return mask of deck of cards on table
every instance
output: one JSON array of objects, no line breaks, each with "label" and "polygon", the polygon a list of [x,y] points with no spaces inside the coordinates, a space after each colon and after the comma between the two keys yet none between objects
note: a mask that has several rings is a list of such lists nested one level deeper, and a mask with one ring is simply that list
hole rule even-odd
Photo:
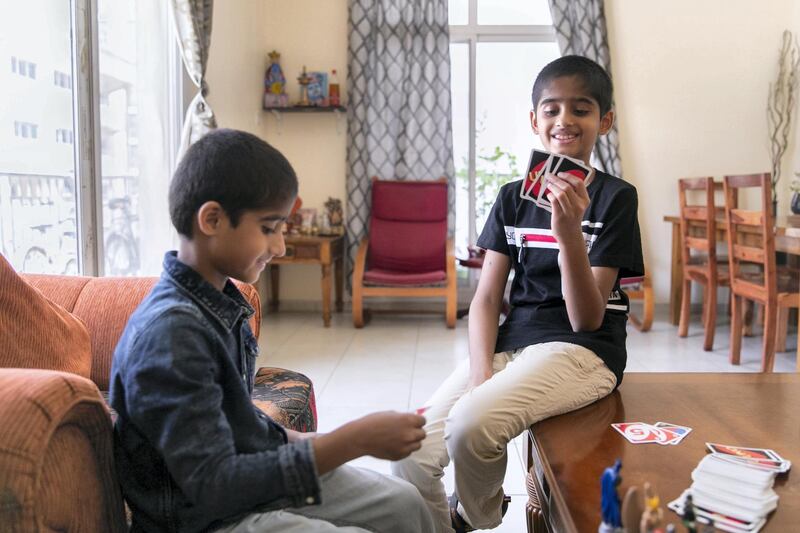
[{"label": "deck of cards on table", "polygon": [[612,423],[611,426],[632,444],[639,444],[654,443],[664,445],[675,445],[679,443],[691,432],[691,428],[666,422],[658,422],[651,424],[640,422]]},{"label": "deck of cards on table", "polygon": [[587,187],[593,175],[592,169],[582,161],[566,156],[559,155],[537,149],[532,149],[525,181],[520,191],[520,197],[533,203],[537,206],[552,213],[552,206],[546,195],[549,191],[546,175],[564,172],[583,180]]},{"label": "deck of cards on table", "polygon": [[775,477],[791,469],[791,462],[783,458],[771,449],[748,448],[711,443],[705,443],[711,454],[705,456],[691,474],[693,482],[690,488],[686,490],[675,500],[669,503],[668,507],[680,515],[683,514],[687,496],[691,495],[697,519],[704,523],[712,522],[717,529],[734,533],[758,532],[766,522],[766,516],[776,508],[779,497],[773,489]]}]

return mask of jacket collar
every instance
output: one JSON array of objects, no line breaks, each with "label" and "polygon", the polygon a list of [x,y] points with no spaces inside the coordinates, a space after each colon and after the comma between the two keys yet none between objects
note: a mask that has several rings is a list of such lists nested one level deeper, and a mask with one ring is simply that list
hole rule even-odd
[{"label": "jacket collar", "polygon": [[254,314],[254,310],[229,278],[221,292],[208,282],[195,270],[178,260],[176,250],[165,253],[163,264],[164,271],[161,278],[170,280],[185,290],[194,301],[203,307],[225,327],[229,330],[233,329],[243,315],[246,320]]}]

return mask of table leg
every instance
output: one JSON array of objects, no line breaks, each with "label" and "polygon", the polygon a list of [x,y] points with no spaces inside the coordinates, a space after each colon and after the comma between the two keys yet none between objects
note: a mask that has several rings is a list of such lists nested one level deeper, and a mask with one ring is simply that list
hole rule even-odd
[{"label": "table leg", "polygon": [[335,280],[336,312],[343,312],[343,292],[344,270],[344,265],[343,256],[341,256],[335,260]]},{"label": "table leg", "polygon": [[322,264],[322,295],[323,317],[324,327],[330,327],[331,313],[331,264]]},{"label": "table leg", "polygon": [[673,222],[672,227],[671,262],[671,274],[670,289],[669,312],[669,319],[671,324],[675,325],[679,325],[682,294],[683,273],[682,268],[681,245],[680,225]]},{"label": "table leg", "polygon": [[270,274],[271,280],[269,297],[270,303],[270,310],[277,313],[279,306],[279,292],[280,276],[279,265],[270,265]]}]

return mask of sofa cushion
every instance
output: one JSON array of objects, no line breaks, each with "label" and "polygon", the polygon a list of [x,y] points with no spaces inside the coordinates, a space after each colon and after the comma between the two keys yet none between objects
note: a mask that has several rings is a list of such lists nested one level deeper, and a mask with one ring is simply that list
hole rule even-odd
[{"label": "sofa cushion", "polygon": [[36,368],[68,372],[88,378],[91,373],[92,360],[90,339],[87,329],[80,319],[46,297],[20,277],[2,255],[0,255],[0,367],[15,368]]}]

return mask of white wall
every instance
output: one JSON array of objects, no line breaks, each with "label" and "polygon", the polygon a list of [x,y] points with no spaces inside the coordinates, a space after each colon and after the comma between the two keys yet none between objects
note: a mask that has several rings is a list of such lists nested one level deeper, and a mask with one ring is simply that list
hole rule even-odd
[{"label": "white wall", "polygon": [[[625,177],[638,187],[640,202],[639,214],[646,260],[654,279],[658,302],[668,299],[670,252],[670,228],[662,219],[665,214],[678,214],[677,180],[682,177],[713,176],[769,171],[771,167],[767,141],[766,107],[769,82],[775,78],[781,34],[784,29],[800,30],[797,18],[800,12],[792,0],[757,2],[749,0],[675,0],[668,2],[653,0],[605,0],[620,130],[620,147]],[[794,153],[788,153],[784,160],[783,178],[779,184],[779,214],[788,212],[788,187]]]},{"label": "white wall", "polygon": [[[625,177],[639,188],[640,216],[646,258],[653,276],[659,303],[668,299],[670,232],[662,216],[677,213],[677,180],[681,177],[769,171],[770,167],[765,119],[768,84],[775,76],[781,33],[786,27],[800,34],[800,2],[781,0],[758,2],[751,0],[605,0],[620,130],[621,152]],[[347,45],[347,0],[241,0],[215,3],[211,55],[208,68],[210,99],[221,126],[243,129],[259,135],[283,151],[298,172],[304,206],[320,208],[328,195],[345,199],[345,162],[346,128],[330,115],[284,115],[281,132],[274,118],[260,110],[261,84],[269,50],[278,49],[291,98],[297,99],[296,77],[304,64],[311,70],[337,69],[343,87],[346,81]],[[283,267],[281,299],[298,302],[319,302],[319,269],[308,266]],[[800,136],[794,136],[779,186],[779,213],[788,213],[788,186],[793,170],[800,169]]]},{"label": "white wall", "polygon": [[[347,49],[347,0],[237,0],[215,3],[212,36],[212,46],[207,72],[210,91],[209,101],[217,116],[219,126],[247,130],[270,142],[287,157],[297,172],[304,207],[314,207],[321,210],[329,195],[345,200],[345,166],[346,120],[331,113],[283,114],[280,123],[272,114],[261,110],[264,72],[269,63],[268,53],[274,49],[281,53],[281,65],[287,81],[287,92],[292,102],[298,100],[299,94],[296,79],[305,64],[309,71],[328,71],[337,69],[343,97],[346,103]],[[289,303],[315,305],[321,300],[319,267],[303,265],[281,267],[281,298]]]}]

